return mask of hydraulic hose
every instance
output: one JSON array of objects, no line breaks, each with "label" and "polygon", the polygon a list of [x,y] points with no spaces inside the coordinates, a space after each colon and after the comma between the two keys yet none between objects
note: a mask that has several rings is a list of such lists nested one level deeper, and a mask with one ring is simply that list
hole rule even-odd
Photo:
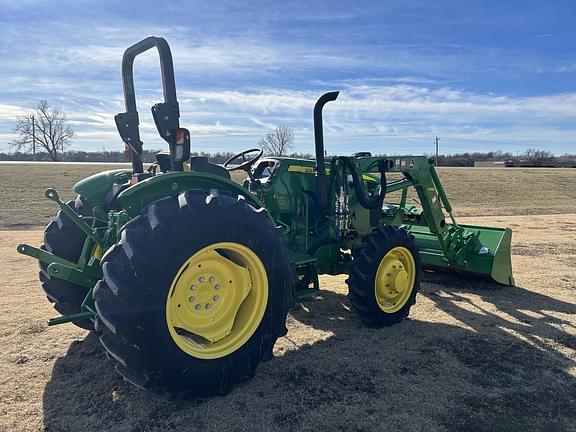
[{"label": "hydraulic hose", "polygon": [[363,207],[369,210],[372,210],[380,207],[381,209],[386,193],[386,186],[387,182],[386,177],[386,164],[381,160],[378,165],[380,176],[380,192],[376,195],[372,197],[367,196],[362,186],[363,179],[360,176],[356,167],[349,158],[338,158],[350,172],[352,176],[354,190],[359,203]]}]

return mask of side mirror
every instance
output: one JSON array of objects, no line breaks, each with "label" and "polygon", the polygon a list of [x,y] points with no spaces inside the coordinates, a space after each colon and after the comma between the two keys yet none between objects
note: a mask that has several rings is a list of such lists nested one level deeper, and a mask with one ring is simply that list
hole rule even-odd
[{"label": "side mirror", "polygon": [[178,128],[176,131],[176,139],[175,143],[171,145],[171,149],[170,150],[172,161],[176,163],[182,163],[190,158],[190,150],[191,146],[190,141],[190,134],[188,129],[184,128]]}]

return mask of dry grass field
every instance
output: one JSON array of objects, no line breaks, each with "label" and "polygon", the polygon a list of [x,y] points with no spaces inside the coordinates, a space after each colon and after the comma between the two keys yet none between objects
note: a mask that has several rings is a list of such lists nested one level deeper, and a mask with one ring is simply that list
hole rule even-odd
[{"label": "dry grass field", "polygon": [[41,197],[45,186],[55,186],[64,192],[76,179],[103,168],[80,166],[38,168],[38,175],[18,183],[23,167],[0,166],[0,184],[5,198],[0,215],[0,330],[0,431],[153,431],[170,430],[213,431],[283,431],[294,430],[359,431],[401,430],[410,431],[576,431],[576,170],[440,170],[443,180],[462,222],[483,225],[508,226],[513,229],[513,265],[517,287],[506,287],[444,274],[426,273],[410,319],[390,328],[378,330],[365,327],[350,309],[343,276],[321,278],[322,294],[299,305],[288,318],[289,333],[276,343],[274,359],[259,366],[255,378],[236,387],[229,395],[206,400],[162,401],[123,382],[114,372],[95,335],[69,325],[47,328],[45,319],[55,315],[39,288],[36,263],[14,252],[18,242],[41,243],[41,225],[54,214],[53,206]]},{"label": "dry grass field", "polygon": [[[531,214],[562,214],[576,211],[576,169],[477,169],[455,168],[445,169],[439,168],[439,174],[457,214],[461,216],[510,215]],[[77,181],[95,173],[108,169],[129,168],[125,165],[32,165],[20,164],[16,165],[0,164],[0,186],[4,203],[0,208],[0,229],[30,228],[37,226],[45,226],[54,215],[54,204],[42,195],[47,187],[52,187],[58,190],[62,200],[75,198],[72,187]],[[236,171],[232,173],[235,180],[242,181],[245,177],[243,172]],[[33,175],[23,175],[23,173],[33,173]]]},{"label": "dry grass field", "polygon": [[63,200],[73,199],[75,195],[72,190],[72,186],[81,179],[104,170],[113,169],[125,169],[130,167],[123,165],[60,165],[56,166],[52,164],[0,164],[0,186],[4,204],[0,212],[0,228],[27,228],[46,225],[54,215],[54,203],[44,198],[44,191],[49,187],[56,188]]}]

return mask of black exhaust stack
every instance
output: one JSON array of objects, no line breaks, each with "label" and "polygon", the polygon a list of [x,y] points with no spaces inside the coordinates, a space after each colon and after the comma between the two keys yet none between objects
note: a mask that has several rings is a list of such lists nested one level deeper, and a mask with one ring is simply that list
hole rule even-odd
[{"label": "black exhaust stack", "polygon": [[325,209],[328,201],[327,192],[325,168],[324,157],[324,149],[323,130],[322,111],[325,104],[331,101],[335,101],[339,95],[338,91],[324,93],[316,102],[314,108],[314,135],[315,141],[316,163],[317,172],[316,189],[317,200],[321,210]]}]

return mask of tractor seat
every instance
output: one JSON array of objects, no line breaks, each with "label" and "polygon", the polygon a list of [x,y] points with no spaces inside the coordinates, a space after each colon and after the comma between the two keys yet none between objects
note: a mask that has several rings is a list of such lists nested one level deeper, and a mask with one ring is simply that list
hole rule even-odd
[{"label": "tractor seat", "polygon": [[168,172],[170,169],[171,165],[170,152],[166,150],[158,152],[155,156],[161,172]]},{"label": "tractor seat", "polygon": [[[207,157],[199,156],[194,156],[190,158],[190,167],[191,171],[202,172],[206,172],[230,179],[231,178],[229,172],[221,166],[209,162]],[[171,164],[170,151],[159,151],[155,156],[161,172],[166,172],[170,171]]]},{"label": "tractor seat", "polygon": [[223,167],[219,165],[215,164],[209,162],[207,157],[201,156],[194,156],[190,158],[190,167],[191,171],[201,172],[205,172],[213,174],[230,179],[231,179],[229,172]]}]

